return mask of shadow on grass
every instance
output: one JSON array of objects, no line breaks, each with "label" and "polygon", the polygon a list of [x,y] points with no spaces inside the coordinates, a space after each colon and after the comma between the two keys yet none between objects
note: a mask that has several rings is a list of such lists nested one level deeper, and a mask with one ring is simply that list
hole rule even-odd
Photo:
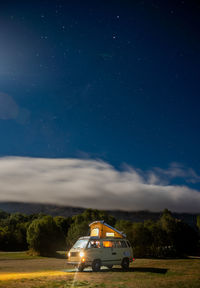
[{"label": "shadow on grass", "polygon": [[[162,274],[166,274],[168,270],[168,269],[161,268],[145,267],[138,267],[132,268],[132,267],[127,270],[123,270],[122,268],[115,268],[109,269],[101,267],[100,273],[117,272],[124,272],[122,273],[131,272],[138,272],[149,273]],[[91,268],[87,268],[81,273],[94,273]],[[70,272],[75,272],[72,270],[70,270]]]},{"label": "shadow on grass", "polygon": [[132,269],[136,272],[148,272],[152,273],[165,274],[167,273],[168,269],[160,268],[144,267],[137,267]]}]

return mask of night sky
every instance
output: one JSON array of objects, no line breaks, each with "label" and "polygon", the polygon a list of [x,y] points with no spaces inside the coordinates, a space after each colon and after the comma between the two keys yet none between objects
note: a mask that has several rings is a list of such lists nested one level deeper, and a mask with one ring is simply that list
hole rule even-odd
[{"label": "night sky", "polygon": [[200,3],[193,1],[61,1],[52,0],[6,1],[0,0],[0,155],[3,160],[15,157],[41,158],[72,159],[108,163],[117,174],[132,169],[143,176],[145,184],[147,172],[152,171],[169,178],[161,185],[186,185],[192,191],[200,191],[200,146],[199,119],[200,99]]}]

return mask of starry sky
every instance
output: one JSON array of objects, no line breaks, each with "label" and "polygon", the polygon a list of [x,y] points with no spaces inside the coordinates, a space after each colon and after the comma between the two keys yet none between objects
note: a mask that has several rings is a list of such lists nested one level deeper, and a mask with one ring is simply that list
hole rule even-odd
[{"label": "starry sky", "polygon": [[147,178],[144,174],[150,171],[167,176],[171,185],[184,185],[198,192],[200,188],[200,135],[199,131],[200,83],[199,71],[200,63],[200,40],[199,36],[200,26],[200,4],[196,1],[118,1],[87,1],[37,0],[22,1],[1,0],[0,6],[0,157],[20,157],[52,159],[66,159],[100,161],[112,166],[116,173],[131,168],[143,173],[143,180]]}]

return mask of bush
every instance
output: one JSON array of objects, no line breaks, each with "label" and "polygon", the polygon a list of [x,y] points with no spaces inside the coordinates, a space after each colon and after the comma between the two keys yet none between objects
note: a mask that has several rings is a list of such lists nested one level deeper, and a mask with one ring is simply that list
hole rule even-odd
[{"label": "bush", "polygon": [[[28,218],[24,215],[19,213],[16,213],[11,215],[7,214],[7,218],[5,213],[4,215],[5,217],[1,217],[0,222],[0,249],[4,251],[17,251],[26,250],[28,247],[26,239],[26,234],[27,226],[29,225],[28,220]],[[2,212],[0,216],[3,216]]]},{"label": "bush", "polygon": [[57,249],[59,248],[60,241],[62,241],[62,232],[58,226],[56,224],[52,216],[45,216],[44,217],[34,220],[30,225],[27,231],[27,241],[29,245],[29,248],[33,250],[38,254],[44,256],[50,256],[55,254]]}]

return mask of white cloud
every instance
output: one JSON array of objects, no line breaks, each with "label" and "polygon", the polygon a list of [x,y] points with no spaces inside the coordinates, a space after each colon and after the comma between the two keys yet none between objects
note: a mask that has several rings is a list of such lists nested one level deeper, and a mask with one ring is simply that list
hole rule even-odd
[{"label": "white cloud", "polygon": [[172,162],[168,169],[155,168],[154,169],[155,173],[158,175],[159,175],[160,180],[161,178],[166,181],[167,181],[171,179],[178,178],[183,178],[186,182],[191,183],[196,183],[200,182],[200,176],[191,168],[184,167],[182,164],[174,162],[173,164]]},{"label": "white cloud", "polygon": [[119,171],[107,163],[99,160],[71,159],[55,159],[35,158],[13,157],[4,157],[0,159],[0,201],[18,201],[47,203],[94,208],[106,209],[140,210],[146,209],[154,211],[160,211],[167,208],[173,211],[182,212],[200,212],[200,192],[185,186],[170,185],[165,183],[160,175],[164,173],[164,169],[158,172],[154,169],[146,173],[136,169],[129,167],[125,170]]}]

